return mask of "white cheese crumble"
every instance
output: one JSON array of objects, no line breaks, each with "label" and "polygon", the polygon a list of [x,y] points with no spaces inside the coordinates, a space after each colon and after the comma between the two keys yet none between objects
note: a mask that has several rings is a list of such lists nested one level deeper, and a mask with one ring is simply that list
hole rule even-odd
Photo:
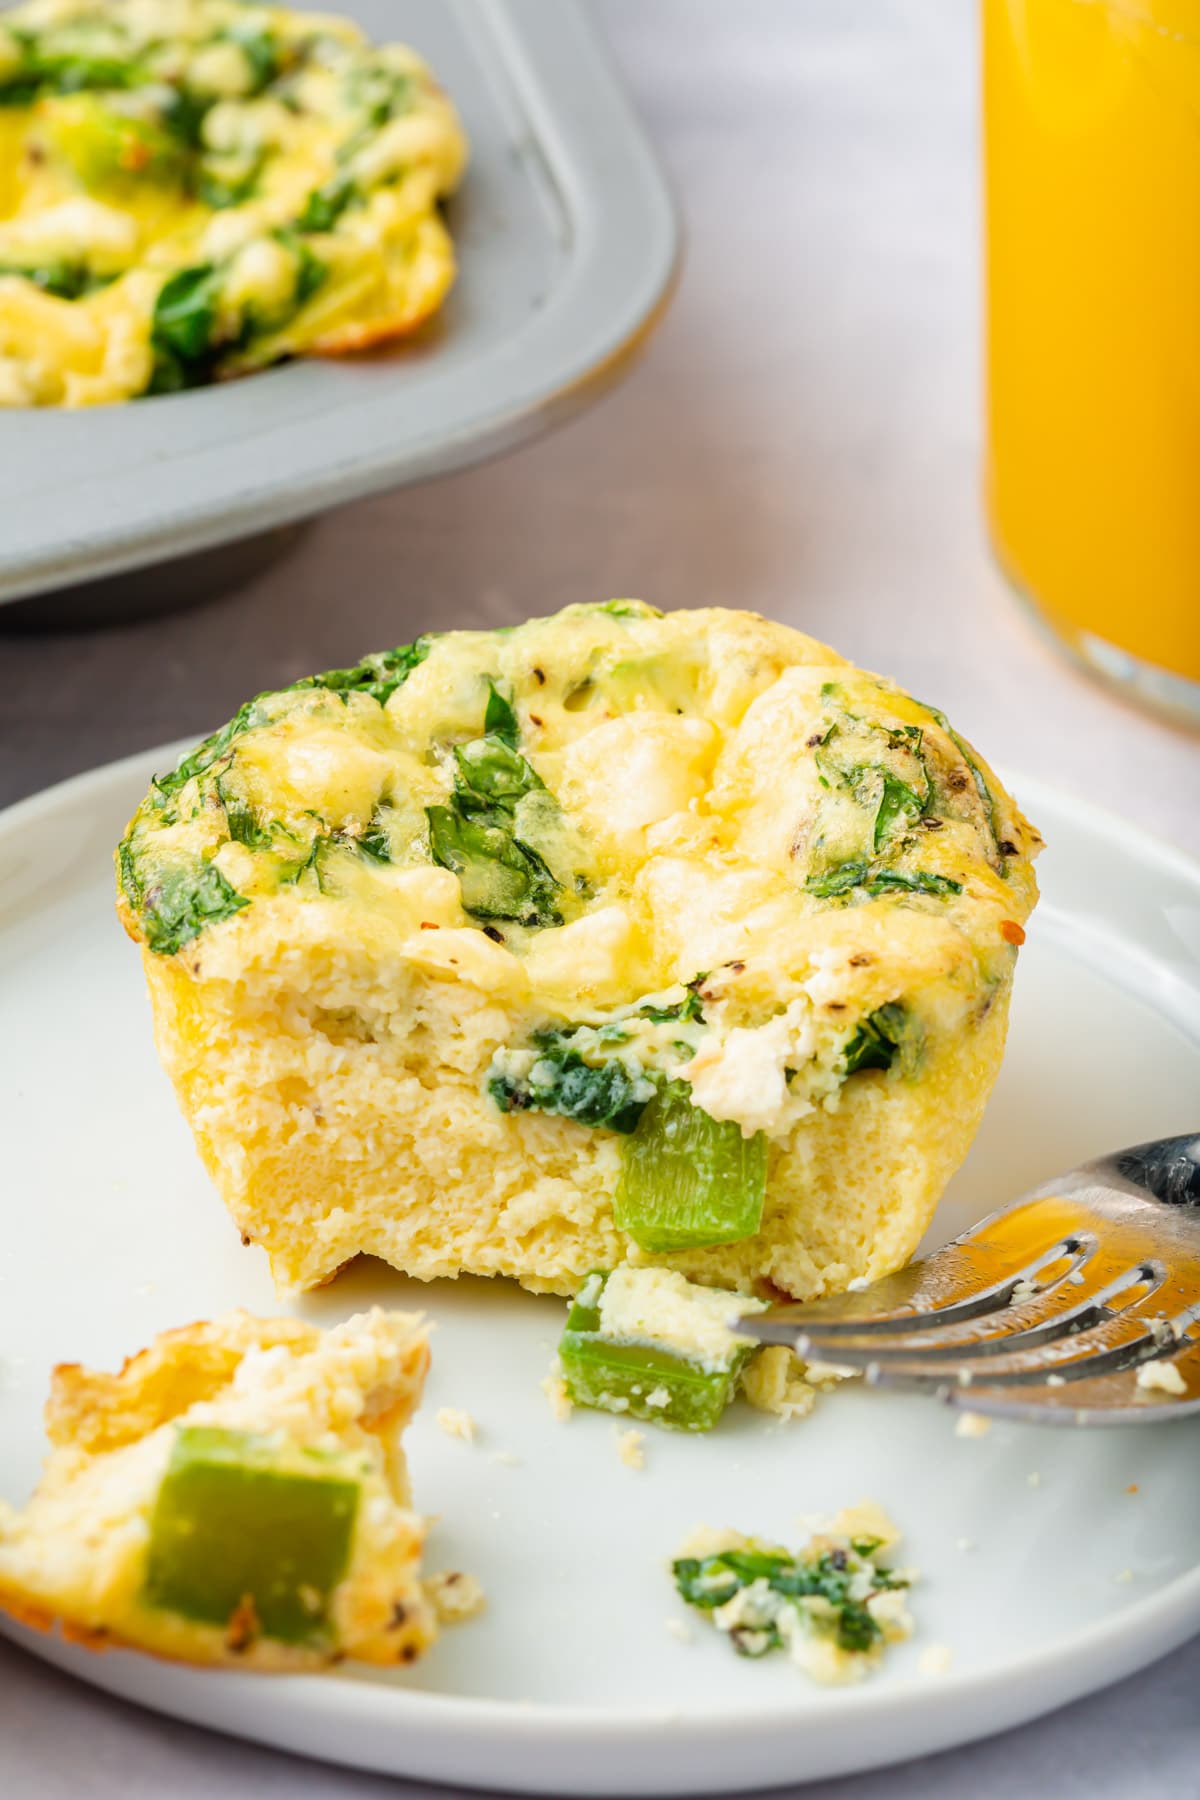
[{"label": "white cheese crumble", "polygon": [[540,1386],[548,1401],[555,1421],[560,1423],[567,1422],[573,1411],[573,1405],[569,1396],[565,1380],[560,1373],[552,1372],[542,1379]]},{"label": "white cheese crumble", "polygon": [[703,1037],[692,1060],[681,1068],[681,1076],[691,1084],[693,1102],[715,1119],[736,1122],[747,1138],[761,1131],[777,1136],[816,1109],[812,1101],[788,1087],[787,1070],[800,1068],[811,1061],[816,1046],[808,998],[795,1001],[780,1016],[756,1028],[735,1027],[722,1037],[710,1032]]},{"label": "white cheese crumble", "polygon": [[990,1417],[971,1411],[963,1411],[959,1415],[955,1425],[955,1435],[961,1438],[981,1438],[991,1431],[992,1425]]},{"label": "white cheese crumble", "polygon": [[1139,1368],[1136,1379],[1136,1386],[1143,1391],[1157,1391],[1176,1397],[1182,1397],[1188,1393],[1187,1385],[1176,1363],[1163,1360],[1156,1360],[1145,1363]]},{"label": "white cheese crumble", "polygon": [[952,1662],[952,1651],[944,1644],[931,1644],[922,1652],[918,1661],[919,1672],[924,1676],[939,1676],[948,1672]]},{"label": "white cheese crumble", "polygon": [[123,261],[133,256],[138,246],[138,226],[129,214],[83,195],[62,201],[21,218],[7,221],[0,228],[0,256],[22,261],[33,255],[72,257],[108,256]]},{"label": "white cheese crumble", "polygon": [[[675,1270],[621,1267],[610,1273],[599,1296],[599,1333],[609,1342],[660,1346],[712,1373],[727,1369],[748,1341],[733,1329],[740,1317],[765,1309],[765,1303],[726,1291],[696,1286]],[[595,1303],[586,1283],[579,1296],[581,1304]]]},{"label": "white cheese crumble", "polygon": [[474,1417],[466,1410],[445,1406],[438,1409],[435,1415],[435,1422],[440,1429],[449,1436],[471,1443],[475,1441],[477,1426]]},{"label": "white cheese crumble", "polygon": [[461,1571],[443,1571],[433,1573],[422,1581],[423,1590],[433,1607],[440,1624],[451,1625],[463,1622],[479,1614],[486,1606],[486,1597],[483,1589],[476,1577]]},{"label": "white cheese crumble", "polygon": [[247,244],[238,252],[226,276],[222,297],[224,303],[235,309],[254,308],[267,317],[277,313],[289,304],[295,291],[297,267],[293,253],[275,238],[259,237]]},{"label": "white cheese crumble", "polygon": [[635,1470],[642,1470],[645,1465],[645,1433],[631,1428],[617,1433],[616,1439],[619,1458],[625,1466]]},{"label": "white cheese crumble", "polygon": [[665,1630],[681,1644],[690,1644],[694,1641],[692,1629],[686,1621],[675,1617],[668,1617],[664,1622]]}]

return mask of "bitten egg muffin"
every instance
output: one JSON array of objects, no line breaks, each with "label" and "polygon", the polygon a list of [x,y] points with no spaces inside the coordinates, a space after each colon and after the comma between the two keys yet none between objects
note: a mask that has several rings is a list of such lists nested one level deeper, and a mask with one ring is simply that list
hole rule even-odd
[{"label": "bitten egg muffin", "polygon": [[513,1276],[532,1289],[572,1294],[591,1270],[660,1263],[703,1283],[810,1298],[904,1264],[970,1142],[1001,1060],[1014,962],[1036,891],[1031,860],[1040,842],[991,771],[939,712],[803,634],[742,611],[659,612],[637,601],[612,601],[497,631],[447,632],[258,697],[152,786],[118,851],[120,917],[142,947],[159,1048],[205,1162],[245,1239],[263,1245],[282,1287],[311,1287],[363,1251],[424,1279],[468,1273]]},{"label": "bitten egg muffin", "polygon": [[344,353],[407,333],[437,309],[454,276],[454,251],[437,205],[459,182],[467,147],[454,109],[417,53],[399,44],[372,46],[349,19],[246,0],[29,0],[0,16],[0,405],[90,405],[197,386],[299,355]]},{"label": "bitten egg muffin", "polygon": [[177,1660],[271,1671],[305,1671],[347,1658],[383,1665],[412,1662],[436,1635],[434,1608],[419,1582],[425,1523],[412,1509],[400,1435],[419,1400],[428,1362],[427,1334],[419,1318],[375,1310],[324,1332],[295,1319],[263,1320],[241,1313],[165,1333],[111,1376],[68,1365],[55,1369],[46,1417],[51,1447],[40,1483],[23,1512],[0,1504],[0,1606],[39,1629],[60,1623],[66,1636],[96,1648],[121,1644]]}]

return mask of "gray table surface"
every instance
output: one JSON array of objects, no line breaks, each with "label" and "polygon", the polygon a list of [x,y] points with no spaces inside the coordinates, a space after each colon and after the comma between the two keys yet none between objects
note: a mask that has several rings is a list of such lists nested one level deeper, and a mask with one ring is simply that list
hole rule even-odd
[{"label": "gray table surface", "polygon": [[[689,253],[678,299],[641,365],[615,394],[561,434],[473,472],[357,505],[321,521],[285,561],[239,596],[153,623],[84,636],[0,638],[0,802],[154,742],[212,727],[249,693],[437,626],[499,624],[575,601],[635,593],[664,607],[717,603],[749,606],[809,630],[938,703],[1004,767],[1034,770],[1193,850],[1200,850],[1200,759],[1195,741],[1112,700],[1046,650],[1017,612],[987,556],[978,510],[976,77],[971,8],[897,0],[593,0],[668,165],[688,219]],[[183,1800],[277,1795],[306,1800],[447,1792],[339,1772],[216,1738],[110,1701],[0,1645],[0,1789],[8,1800]],[[1119,1800],[1153,1792],[1200,1795],[1200,1642],[1139,1677],[1006,1737],[896,1770],[805,1789],[812,1800],[951,1800],[1049,1794]]]}]

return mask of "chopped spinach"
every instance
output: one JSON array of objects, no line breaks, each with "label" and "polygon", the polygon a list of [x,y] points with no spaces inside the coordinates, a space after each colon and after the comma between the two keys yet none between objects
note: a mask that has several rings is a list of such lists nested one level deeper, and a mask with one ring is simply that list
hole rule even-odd
[{"label": "chopped spinach", "polygon": [[697,975],[688,984],[685,1000],[663,1007],[646,1002],[637,1007],[639,1015],[657,1023],[680,1022],[703,1022],[704,1016],[699,990],[708,978],[707,972]]},{"label": "chopped spinach", "polygon": [[372,860],[382,863],[390,863],[392,859],[390,839],[383,820],[382,810],[377,810],[370,822],[366,831],[357,839],[357,845],[361,852]]},{"label": "chopped spinach", "polygon": [[488,697],[484,719],[484,735],[499,737],[503,743],[515,750],[520,740],[519,721],[510,701],[500,692],[494,680],[488,678]]},{"label": "chopped spinach", "polygon": [[213,155],[202,160],[196,171],[193,183],[196,199],[214,210],[223,210],[244,204],[255,195],[265,161],[261,153],[248,160],[242,157],[224,158]]},{"label": "chopped spinach", "polygon": [[944,713],[927,703],[915,701],[933,718],[954,744],[967,766],[982,804],[999,863],[1000,871],[1004,872],[1006,852],[1003,848],[997,804],[994,796],[970,747],[951,725]]},{"label": "chopped spinach", "polygon": [[[927,814],[933,802],[933,786],[922,752],[923,733],[919,727],[880,727],[853,715],[845,714],[841,722],[831,721],[820,736],[814,759],[822,786],[847,790],[859,806],[872,815],[870,848],[877,854],[900,832]],[[877,745],[879,754],[889,753],[900,756],[907,779],[887,764],[869,759],[870,748]]]},{"label": "chopped spinach", "polygon": [[596,1066],[587,1063],[571,1045],[571,1032],[537,1033],[532,1040],[540,1055],[527,1076],[519,1079],[503,1073],[490,1076],[487,1090],[502,1112],[533,1110],[560,1115],[592,1127],[604,1127],[627,1135],[635,1129],[650,1095],[645,1077],[636,1076],[619,1060],[606,1061]]},{"label": "chopped spinach", "polygon": [[382,706],[429,654],[436,634],[423,634],[412,643],[367,656],[351,668],[330,670],[299,679],[283,691],[321,688],[337,694],[345,701],[350,693],[364,694],[374,699]]},{"label": "chopped spinach", "polygon": [[132,843],[127,837],[119,848],[120,880],[127,899],[139,916],[148,948],[155,954],[172,956],[209,925],[228,919],[251,903],[236,891],[213,863],[194,858],[156,866],[152,873],[145,876]]},{"label": "chopped spinach", "polygon": [[264,703],[282,694],[320,687],[336,693],[344,700],[350,692],[363,693],[383,705],[431,651],[432,635],[426,635],[409,644],[367,657],[353,667],[302,678],[280,690],[266,690],[243,704],[231,720],[204,740],[169,773],[153,778],[153,804],[161,810],[186,784],[222,759],[242,735],[269,722]]},{"label": "chopped spinach", "polygon": [[264,26],[257,24],[237,25],[220,35],[224,40],[235,44],[245,58],[251,73],[254,94],[261,93],[280,73],[283,65],[282,47]]},{"label": "chopped spinach", "polygon": [[503,738],[486,736],[453,748],[457,766],[456,782],[459,809],[470,814],[495,808],[511,813],[520,799],[535,791],[544,791],[544,785],[528,761]]},{"label": "chopped spinach", "polygon": [[884,867],[874,870],[865,884],[865,891],[874,897],[892,888],[933,895],[958,894],[963,891],[962,884],[954,879],[922,870],[908,871]]},{"label": "chopped spinach", "polygon": [[231,840],[253,849],[268,848],[272,842],[272,833],[259,824],[254,808],[231,791],[226,783],[218,776],[215,783],[216,792],[224,810]]},{"label": "chopped spinach", "polygon": [[924,871],[905,871],[858,859],[841,863],[830,869],[810,875],[805,884],[806,890],[818,898],[840,897],[858,889],[872,897],[877,897],[890,890],[903,890],[934,895],[962,892],[962,884],[950,878]]},{"label": "chopped spinach", "polygon": [[495,732],[454,747],[456,774],[449,804],[427,807],[432,860],[459,876],[463,908],[478,918],[511,920],[530,926],[558,925],[564,922],[556,900],[563,886],[541,855],[521,834],[517,810],[520,801],[533,794],[547,794],[543,782],[525,758],[507,740],[517,726],[514,712],[492,686],[487,712],[503,729],[505,736]]},{"label": "chopped spinach", "polygon": [[60,259],[37,267],[27,267],[0,264],[0,276],[8,275],[21,277],[48,294],[67,300],[76,300],[109,284],[116,276],[95,274],[83,263]]},{"label": "chopped spinach", "polygon": [[352,71],[346,83],[346,98],[351,108],[363,116],[364,127],[369,130],[377,130],[393,118],[410,109],[415,102],[417,90],[411,75],[403,71],[392,69],[378,61],[358,66]]},{"label": "chopped spinach", "polygon": [[462,791],[456,788],[453,804],[427,807],[432,859],[459,877],[463,909],[479,918],[508,920],[538,926],[563,923],[554,901],[561,886],[539,853],[516,837],[511,824],[501,813],[465,812],[461,809]]},{"label": "chopped spinach", "polygon": [[846,1044],[843,1053],[846,1076],[862,1070],[889,1070],[898,1059],[906,1072],[911,1069],[920,1051],[921,1035],[919,1028],[905,1007],[895,1003],[888,1003],[863,1018]]},{"label": "chopped spinach", "polygon": [[661,618],[665,616],[661,610],[639,600],[629,599],[614,599],[607,602],[599,603],[587,609],[619,618]]},{"label": "chopped spinach", "polygon": [[226,724],[201,742],[193,752],[181,759],[174,770],[152,779],[152,803],[161,810],[190,780],[204,773],[227,754],[235,740],[246,732],[265,722],[262,703],[272,695],[264,693],[245,703]]},{"label": "chopped spinach", "polygon": [[307,233],[323,233],[331,231],[344,211],[359,195],[355,182],[347,175],[341,174],[310,192],[295,222],[296,231]]},{"label": "chopped spinach", "polygon": [[835,1610],[828,1627],[819,1619],[812,1628],[830,1633],[840,1649],[853,1653],[869,1652],[882,1642],[883,1634],[866,1604],[875,1593],[910,1586],[908,1577],[883,1568],[873,1560],[879,1540],[863,1540],[873,1545],[869,1552],[856,1548],[824,1547],[796,1555],[771,1547],[731,1549],[701,1558],[689,1557],[675,1559],[672,1569],[678,1593],[690,1605],[708,1613],[728,1604],[739,1592],[754,1587],[762,1600],[752,1611],[751,1622],[734,1624],[729,1631],[737,1652],[756,1657],[785,1644],[780,1622],[790,1609],[797,1621],[807,1616],[796,1602],[815,1597]]},{"label": "chopped spinach", "polygon": [[174,392],[208,381],[218,346],[219,293],[222,273],[212,264],[200,264],[177,271],[163,285],[156,300],[151,329],[151,342],[156,356],[151,383],[152,393]]},{"label": "chopped spinach", "polygon": [[882,787],[873,830],[873,846],[876,852],[881,850],[896,830],[920,818],[926,809],[927,801],[915,792],[913,788],[896,777],[886,772],[882,776]]},{"label": "chopped spinach", "polygon": [[[703,1012],[696,990],[706,978],[702,975],[689,984],[685,999],[667,1007],[644,1002],[597,1026],[582,1024],[544,1027],[531,1033],[528,1047],[538,1054],[527,1072],[514,1073],[506,1052],[498,1054],[488,1078],[488,1090],[501,1111],[542,1110],[629,1135],[636,1130],[643,1112],[663,1078],[663,1071],[644,1068],[627,1049],[633,1036],[631,1029],[640,1019],[656,1023],[703,1023]],[[679,1041],[674,1047],[685,1060],[694,1055],[694,1043]],[[580,1044],[586,1044],[588,1055],[581,1054]]]}]

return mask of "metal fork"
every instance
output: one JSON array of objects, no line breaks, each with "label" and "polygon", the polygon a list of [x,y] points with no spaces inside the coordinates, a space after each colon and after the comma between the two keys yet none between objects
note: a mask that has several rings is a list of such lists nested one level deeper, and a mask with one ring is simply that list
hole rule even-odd
[{"label": "metal fork", "polygon": [[[860,1369],[874,1386],[924,1392],[965,1410],[1052,1424],[1081,1426],[1175,1419],[1200,1412],[1200,1134],[1158,1140],[1111,1153],[1047,1182],[930,1255],[862,1290],[807,1304],[782,1305],[739,1321],[739,1330],[768,1343],[790,1345],[806,1359]],[[1176,1369],[1187,1390],[1178,1397],[1137,1377],[1151,1363]]]}]

